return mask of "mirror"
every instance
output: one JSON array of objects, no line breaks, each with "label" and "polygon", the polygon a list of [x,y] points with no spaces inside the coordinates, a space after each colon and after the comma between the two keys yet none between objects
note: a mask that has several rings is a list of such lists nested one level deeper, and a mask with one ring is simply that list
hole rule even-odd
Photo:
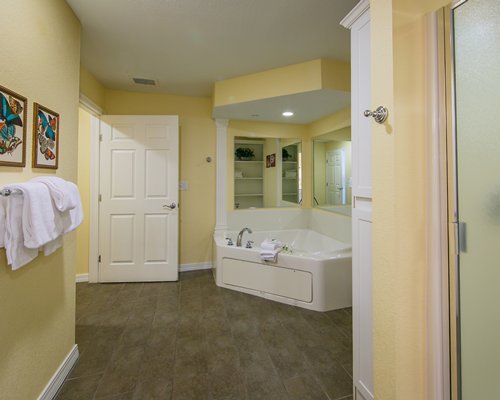
[{"label": "mirror", "polygon": [[285,207],[299,207],[302,199],[302,144],[300,139],[259,138],[241,137],[235,137],[234,142],[234,209]]},{"label": "mirror", "polygon": [[350,126],[342,129],[335,131],[313,138],[313,206],[327,211],[350,216],[352,205],[352,194],[351,131]]}]

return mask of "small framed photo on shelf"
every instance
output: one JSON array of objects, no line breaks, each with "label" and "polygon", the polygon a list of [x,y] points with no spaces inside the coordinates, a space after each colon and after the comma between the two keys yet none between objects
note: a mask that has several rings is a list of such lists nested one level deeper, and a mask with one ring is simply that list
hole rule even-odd
[{"label": "small framed photo on shelf", "polygon": [[0,166],[11,166],[24,167],[26,154],[26,111],[27,99],[20,95],[0,85]]},{"label": "small framed photo on shelf", "polygon": [[32,166],[35,168],[42,168],[57,169],[58,167],[59,151],[59,127],[60,119],[59,114],[37,103],[34,103],[33,120],[34,118],[33,133],[33,157]]},{"label": "small framed photo on shelf", "polygon": [[271,154],[266,156],[266,168],[275,167],[276,163],[276,156],[275,154]]}]

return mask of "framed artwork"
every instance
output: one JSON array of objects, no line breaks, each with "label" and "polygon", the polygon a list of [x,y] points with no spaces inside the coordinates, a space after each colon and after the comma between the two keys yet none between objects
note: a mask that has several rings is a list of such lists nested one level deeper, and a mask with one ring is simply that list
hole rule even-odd
[{"label": "framed artwork", "polygon": [[60,119],[59,114],[37,103],[34,103],[33,117],[34,121],[33,130],[33,157],[32,166],[35,168],[42,168],[57,169],[58,167],[59,151],[59,127]]},{"label": "framed artwork", "polygon": [[20,95],[0,85],[0,165],[7,166],[25,166],[26,146],[26,117],[27,99]]},{"label": "framed artwork", "polygon": [[275,167],[276,163],[276,156],[275,154],[271,154],[266,156],[266,168]]}]

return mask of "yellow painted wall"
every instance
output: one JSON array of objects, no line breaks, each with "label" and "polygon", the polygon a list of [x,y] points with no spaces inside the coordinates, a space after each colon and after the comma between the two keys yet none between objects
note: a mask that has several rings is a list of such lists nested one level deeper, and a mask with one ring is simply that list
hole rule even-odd
[{"label": "yellow painted wall", "polygon": [[312,123],[308,127],[308,134],[310,138],[336,131],[351,126],[351,109],[352,108],[348,107],[337,112]]},{"label": "yellow painted wall", "polygon": [[78,141],[78,175],[77,182],[80,192],[84,215],[84,220],[82,224],[76,232],[77,241],[76,274],[88,274],[89,254],[90,208],[90,121],[91,115],[80,107],[79,112]]},{"label": "yellow painted wall", "polygon": [[209,156],[215,161],[215,124],[211,117],[212,105],[210,98],[167,95],[113,90],[105,89],[105,95],[104,108],[107,114],[179,115],[180,127],[180,180],[187,180],[189,186],[188,190],[180,192],[180,264],[208,262],[212,259],[211,255],[212,237],[215,221],[215,162],[208,163],[205,158]]},{"label": "yellow painted wall", "polygon": [[234,104],[282,96],[325,89],[344,91],[350,91],[350,72],[349,63],[332,60],[318,59],[287,66],[216,82],[214,88],[214,107],[219,107]]},{"label": "yellow painted wall", "polygon": [[[27,150],[26,168],[0,167],[0,187],[7,183],[25,181],[36,175],[55,175],[76,182],[77,176],[78,85],[79,79],[80,28],[78,20],[63,0],[7,0],[2,2],[2,22],[0,30],[4,39],[0,61],[0,84],[28,97]],[[4,249],[0,253],[0,398],[11,400],[36,399],[75,343],[75,255],[76,247],[75,232],[64,237],[64,246],[49,257],[41,255],[31,263],[14,272],[6,265]],[[33,108],[34,100],[60,113],[60,158],[57,172],[31,168],[31,148]]]},{"label": "yellow painted wall", "polygon": [[426,219],[425,198],[427,187],[425,180],[426,157],[425,146],[425,62],[426,58],[424,14],[445,4],[443,0],[428,0],[420,2],[401,0],[371,0],[371,44],[384,43],[384,46],[372,46],[372,78],[372,106],[383,105],[389,109],[389,119],[384,125],[372,124],[373,152],[373,305],[374,319],[374,378],[375,398],[384,400],[415,399],[426,399],[426,278]]},{"label": "yellow painted wall", "polygon": [[99,107],[103,108],[104,104],[105,89],[103,85],[82,65],[80,67],[80,92],[86,96]]}]

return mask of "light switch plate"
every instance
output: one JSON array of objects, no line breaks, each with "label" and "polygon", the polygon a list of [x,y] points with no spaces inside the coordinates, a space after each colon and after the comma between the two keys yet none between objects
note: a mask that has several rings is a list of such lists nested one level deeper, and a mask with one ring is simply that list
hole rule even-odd
[{"label": "light switch plate", "polygon": [[187,191],[188,189],[188,182],[183,180],[182,179],[179,183],[179,190],[182,191]]}]

